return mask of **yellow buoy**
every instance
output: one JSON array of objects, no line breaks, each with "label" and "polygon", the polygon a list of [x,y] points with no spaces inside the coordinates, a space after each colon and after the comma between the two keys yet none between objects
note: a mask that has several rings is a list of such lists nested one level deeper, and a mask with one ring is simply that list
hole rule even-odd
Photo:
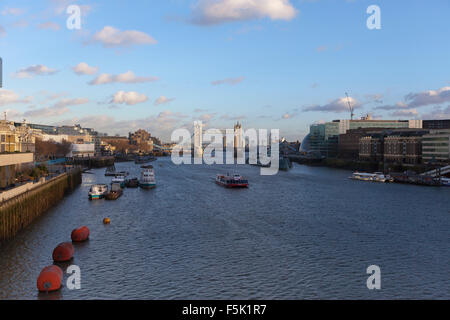
[{"label": "yellow buoy", "polygon": [[106,224],[110,224],[111,221],[110,218],[104,218],[103,223]]}]

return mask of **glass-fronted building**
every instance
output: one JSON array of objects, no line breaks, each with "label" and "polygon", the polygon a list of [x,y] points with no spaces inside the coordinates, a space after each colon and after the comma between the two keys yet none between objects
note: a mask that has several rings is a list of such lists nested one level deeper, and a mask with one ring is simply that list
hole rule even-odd
[{"label": "glass-fronted building", "polygon": [[402,129],[405,128],[422,128],[422,120],[373,120],[369,118],[368,119],[364,119],[358,120],[336,120],[329,122],[310,125],[310,133],[308,136],[310,147],[309,152],[317,152],[326,157],[334,157],[337,153],[337,146],[339,142],[339,135],[347,133],[349,129],[370,128]]},{"label": "glass-fronted building", "polygon": [[439,162],[446,163],[450,162],[450,129],[446,129],[444,130],[431,130],[429,134],[424,135],[422,141],[422,158],[425,163]]}]

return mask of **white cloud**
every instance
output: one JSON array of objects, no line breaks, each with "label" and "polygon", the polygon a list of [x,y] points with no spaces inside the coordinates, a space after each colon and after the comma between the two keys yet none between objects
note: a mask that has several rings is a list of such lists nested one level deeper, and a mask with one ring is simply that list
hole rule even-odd
[{"label": "white cloud", "polygon": [[160,96],[154,103],[154,105],[158,106],[159,105],[166,104],[171,102],[176,99],[172,98],[168,98],[164,96]]},{"label": "white cloud", "polygon": [[391,110],[412,109],[426,106],[431,105],[435,105],[450,102],[450,86],[446,86],[436,90],[431,90],[420,92],[414,93],[410,93],[405,96],[405,101],[399,102],[393,105],[385,105],[377,107],[376,109],[387,110]]},{"label": "white cloud", "polygon": [[447,108],[443,109],[442,107],[437,107],[433,108],[430,112],[426,113],[421,116],[421,119],[427,120],[442,119],[450,119],[450,105],[448,105]]},{"label": "white cloud", "polygon": [[23,99],[21,99],[19,95],[13,91],[12,90],[0,89],[0,106],[4,106],[9,104],[24,103],[30,103],[31,101],[31,97],[27,97]]},{"label": "white cloud", "polygon": [[159,80],[159,78],[157,77],[137,77],[132,71],[128,71],[128,72],[122,74],[116,75],[106,74],[102,74],[97,77],[93,80],[88,83],[91,85],[97,85],[115,83],[138,83],[153,82]]},{"label": "white cloud", "polygon": [[38,25],[38,28],[44,30],[50,30],[57,31],[61,29],[61,26],[58,24],[53,22],[47,21],[49,22],[45,22]]},{"label": "white cloud", "polygon": [[241,77],[243,76],[236,78],[229,78],[221,80],[217,80],[210,83],[215,86],[224,84],[235,85],[240,83],[245,80],[245,77]]},{"label": "white cloud", "polygon": [[298,12],[290,2],[289,0],[200,0],[193,9],[192,23],[202,25],[211,25],[235,21],[242,21],[255,19],[268,18],[272,20],[291,20],[297,16]]},{"label": "white cloud", "polygon": [[315,112],[315,111],[320,112],[329,112],[338,113],[349,112],[349,107],[348,102],[349,101],[353,108],[357,109],[362,107],[362,104],[355,99],[351,97],[349,97],[348,101],[347,98],[346,97],[342,97],[332,101],[327,104],[323,105],[316,105],[305,107],[304,106],[303,111],[308,112],[310,111]]},{"label": "white cloud", "polygon": [[105,47],[109,48],[112,47],[129,47],[133,45],[145,45],[156,44],[157,42],[154,38],[146,33],[140,31],[132,30],[128,30],[122,31],[113,27],[109,26],[105,26],[102,30],[94,34],[91,41],[101,43]]},{"label": "white cloud", "polygon": [[391,112],[391,116],[398,117],[414,117],[418,116],[418,113],[416,109],[401,109],[403,110],[398,110],[392,113]]},{"label": "white cloud", "polygon": [[76,98],[72,99],[63,99],[55,103],[54,107],[57,108],[63,108],[68,106],[72,106],[85,104],[89,102],[89,99],[85,98]]},{"label": "white cloud", "polygon": [[67,113],[70,112],[70,109],[66,107],[62,108],[49,107],[45,107],[45,108],[36,109],[34,110],[28,111],[24,113],[24,117],[37,118],[43,118],[54,117],[62,115]]},{"label": "white cloud", "polygon": [[56,125],[72,125],[78,123],[85,127],[90,127],[94,128],[98,131],[111,134],[109,135],[120,134],[126,135],[131,131],[135,131],[139,129],[144,129],[151,133],[153,136],[160,137],[168,142],[174,129],[187,126],[183,121],[188,117],[181,113],[165,110],[156,115],[145,118],[141,118],[134,120],[116,120],[114,117],[106,115],[92,115],[81,118],[74,118],[58,122]]},{"label": "white cloud", "polygon": [[71,69],[78,75],[92,75],[97,73],[99,69],[98,67],[92,67],[87,64],[88,63],[82,62],[76,66]]},{"label": "white cloud", "polygon": [[54,69],[52,69],[44,65],[35,65],[28,67],[20,70],[13,75],[17,78],[32,78],[33,76],[40,75],[51,75],[57,73],[58,71]]},{"label": "white cloud", "polygon": [[0,37],[2,37],[6,36],[6,31],[0,24]]},{"label": "white cloud", "polygon": [[432,104],[438,104],[446,102],[450,102],[450,86],[446,86],[437,90],[431,90],[423,92],[417,93],[411,93],[406,96],[405,99],[408,105],[408,107],[412,108],[424,106]]},{"label": "white cloud", "polygon": [[148,101],[148,97],[146,95],[135,92],[129,92],[119,91],[114,94],[112,101],[110,102],[112,103],[121,104],[134,105]]},{"label": "white cloud", "polygon": [[17,119],[23,116],[23,113],[21,111],[13,109],[6,109],[4,111],[8,120],[14,120],[12,119],[19,120]]},{"label": "white cloud", "polygon": [[[71,0],[51,0],[54,10],[54,14],[58,15],[65,14],[66,14],[67,7],[73,4],[74,4],[75,1]],[[90,13],[92,9],[92,5],[77,5],[79,6],[81,10],[82,16],[86,16]]]},{"label": "white cloud", "polygon": [[36,109],[31,110],[24,113],[24,117],[37,118],[43,118],[60,116],[70,112],[71,110],[67,107],[72,106],[85,104],[89,102],[89,100],[85,98],[75,98],[73,99],[62,99],[56,102],[53,106]]}]

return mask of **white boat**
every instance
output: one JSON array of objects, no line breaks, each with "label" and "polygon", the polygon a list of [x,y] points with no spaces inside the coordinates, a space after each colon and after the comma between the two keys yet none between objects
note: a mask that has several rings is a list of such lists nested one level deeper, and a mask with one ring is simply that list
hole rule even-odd
[{"label": "white boat", "polygon": [[141,169],[142,169],[140,178],[139,182],[139,186],[142,188],[147,189],[151,189],[156,187],[156,181],[153,166],[149,165],[150,166],[142,166]]},{"label": "white boat", "polygon": [[110,183],[115,184],[119,184],[121,188],[124,188],[125,186],[125,175],[116,175],[116,177],[115,175],[113,179],[112,177],[112,182]]},{"label": "white boat", "polygon": [[350,178],[350,179],[357,180],[365,181],[380,182],[388,182],[393,181],[391,177],[380,172],[370,173],[366,173],[354,172]]},{"label": "white boat", "polygon": [[105,184],[99,184],[91,186],[89,193],[89,199],[92,200],[96,200],[104,198],[108,192],[108,186]]},{"label": "white boat", "polygon": [[441,180],[442,186],[445,186],[450,187],[450,178],[446,178],[442,177]]}]

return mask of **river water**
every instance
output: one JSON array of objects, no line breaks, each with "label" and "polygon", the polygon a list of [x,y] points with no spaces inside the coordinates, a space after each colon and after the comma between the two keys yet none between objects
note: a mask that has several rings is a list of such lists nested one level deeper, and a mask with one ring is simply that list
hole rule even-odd
[{"label": "river water", "polygon": [[[118,201],[89,201],[87,197],[90,186],[95,183],[110,183],[110,178],[104,176],[104,169],[92,170],[93,174],[84,174],[82,185],[56,207],[38,219],[11,241],[0,247],[0,299],[358,299],[425,298],[450,299],[450,188],[438,188],[396,184],[381,184],[348,180],[349,171],[296,165],[288,172],[281,172],[276,176],[260,176],[258,167],[225,165],[217,166],[176,166],[167,158],[154,162],[158,186],[155,190],[127,189]],[[81,268],[81,290],[70,290],[66,287],[54,294],[37,294],[36,280],[42,267],[52,264],[51,254],[56,244],[69,240],[72,229],[86,224],[92,232],[89,242],[75,246],[75,258],[71,263]],[[216,173],[238,172],[250,178],[250,189],[229,190],[216,185],[213,180]],[[377,264],[381,270],[381,290],[368,290],[366,268]],[[129,171],[132,176],[138,176],[140,168],[133,163],[118,163],[116,169]],[[101,220],[111,217],[111,224],[104,226]]]}]

